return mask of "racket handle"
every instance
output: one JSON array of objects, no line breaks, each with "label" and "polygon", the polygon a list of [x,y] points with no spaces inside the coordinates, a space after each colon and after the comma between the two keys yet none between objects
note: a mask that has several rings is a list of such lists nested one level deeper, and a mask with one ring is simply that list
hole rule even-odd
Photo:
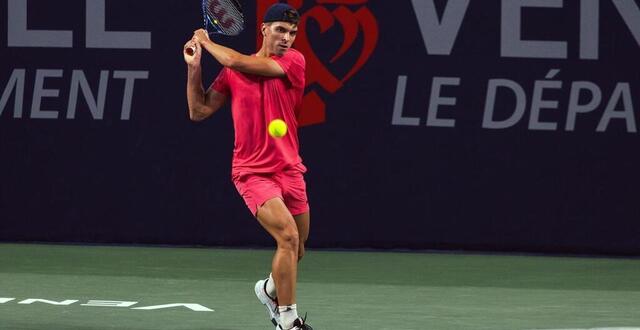
[{"label": "racket handle", "polygon": [[190,46],[185,49],[186,54],[190,56],[193,56],[194,55],[196,51],[196,47],[194,46]]}]

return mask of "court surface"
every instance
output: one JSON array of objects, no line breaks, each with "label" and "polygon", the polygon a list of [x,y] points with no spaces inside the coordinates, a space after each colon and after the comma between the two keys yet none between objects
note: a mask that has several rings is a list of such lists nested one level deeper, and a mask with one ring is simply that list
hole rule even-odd
[{"label": "court surface", "polygon": [[[640,329],[640,259],[624,259],[437,253],[350,252],[309,250],[301,265],[298,304],[301,315],[308,311],[308,320],[315,330],[336,330],[363,329],[369,330],[476,329],[582,329],[603,328]],[[266,317],[266,312],[253,295],[253,284],[269,270],[272,252],[267,250],[196,248],[11,244],[0,244],[0,330],[84,330],[95,329],[158,330],[246,330],[273,329]]]}]

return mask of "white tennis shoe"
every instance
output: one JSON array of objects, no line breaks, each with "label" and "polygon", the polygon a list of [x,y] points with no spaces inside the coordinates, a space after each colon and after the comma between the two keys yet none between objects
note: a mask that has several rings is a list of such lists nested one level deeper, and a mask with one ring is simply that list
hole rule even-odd
[{"label": "white tennis shoe", "polygon": [[271,299],[266,293],[266,284],[268,279],[264,279],[256,282],[254,289],[256,295],[258,299],[266,308],[271,321],[274,326],[278,327],[279,316],[277,300]]}]

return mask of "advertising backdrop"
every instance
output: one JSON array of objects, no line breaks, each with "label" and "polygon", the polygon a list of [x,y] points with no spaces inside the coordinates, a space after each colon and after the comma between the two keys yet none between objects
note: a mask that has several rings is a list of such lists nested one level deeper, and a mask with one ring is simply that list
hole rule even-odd
[{"label": "advertising backdrop", "polygon": [[[296,46],[307,58],[307,85],[300,122],[301,153],[308,170],[307,178],[312,218],[311,247],[452,249],[518,251],[640,254],[639,147],[638,120],[640,105],[640,7],[637,0],[410,0],[288,0],[302,14]],[[189,122],[186,104],[186,71],[181,48],[202,22],[199,2],[178,0],[140,1],[108,0],[6,0],[0,3],[0,102],[0,240],[202,245],[267,246],[273,244],[249,213],[229,178],[234,133],[228,105],[205,122]],[[263,12],[274,0],[242,1],[248,26],[239,37],[214,36],[217,42],[249,55],[256,50],[258,29]],[[204,86],[208,86],[221,68],[212,57],[204,58]]]}]

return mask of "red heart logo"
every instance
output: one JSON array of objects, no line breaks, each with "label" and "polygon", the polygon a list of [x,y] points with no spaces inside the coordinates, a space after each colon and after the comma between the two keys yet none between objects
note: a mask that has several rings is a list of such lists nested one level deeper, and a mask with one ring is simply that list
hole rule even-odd
[{"label": "red heart logo", "polygon": [[[374,50],[377,43],[378,31],[375,19],[367,7],[363,7],[354,13],[344,6],[340,6],[332,12],[321,6],[316,6],[305,13],[301,18],[299,34],[296,47],[307,57],[307,86],[317,83],[332,94],[342,87],[343,83],[353,77],[366,63]],[[358,59],[348,73],[341,79],[330,72],[326,64],[321,61],[315,53],[306,33],[306,28],[311,19],[315,20],[320,27],[320,32],[324,33],[334,26],[337,21],[341,25],[344,37],[341,47],[329,63],[334,63],[345,54],[352,46],[358,35],[361,26],[364,37],[364,44]]]},{"label": "red heart logo", "polygon": [[[367,7],[361,7],[354,12],[344,5],[357,5],[364,4],[369,0],[316,0],[317,4],[336,4],[340,5],[332,11],[321,5],[317,5],[302,13],[296,44],[296,48],[303,53],[307,61],[306,80],[306,86],[311,86],[317,83],[321,87],[330,93],[334,93],[343,87],[344,83],[350,79],[362,69],[374,51],[378,41],[379,32],[377,22],[374,16]],[[342,28],[343,38],[341,47],[328,63],[324,63],[316,54],[306,32],[306,28],[311,21],[316,22],[320,28],[320,33],[324,33],[333,28]],[[325,103],[315,89],[310,91],[304,96],[302,111],[299,115],[299,125],[303,126],[325,122]],[[363,36],[363,46],[358,58],[343,78],[338,77],[329,70],[328,64],[334,63],[350,51],[360,32]],[[274,1],[258,2],[258,20],[266,10]],[[302,0],[288,0],[289,4],[298,9],[302,7]]]},{"label": "red heart logo", "polygon": [[[371,55],[376,46],[378,38],[378,29],[376,19],[366,7],[359,8],[355,13],[344,6],[340,6],[331,12],[323,6],[315,6],[305,13],[301,18],[299,34],[296,47],[304,54],[307,60],[307,87],[317,83],[328,92],[333,93],[342,88],[344,83],[360,71]],[[357,60],[346,75],[342,78],[336,77],[314,52],[305,29],[308,25],[310,20],[314,20],[320,26],[320,32],[324,33],[336,25],[336,21],[341,25],[344,37],[340,48],[329,62],[334,63],[350,50],[361,29],[364,37],[362,50]],[[310,91],[303,99],[303,109],[299,119],[301,126],[325,122],[325,105],[316,91]]]}]

